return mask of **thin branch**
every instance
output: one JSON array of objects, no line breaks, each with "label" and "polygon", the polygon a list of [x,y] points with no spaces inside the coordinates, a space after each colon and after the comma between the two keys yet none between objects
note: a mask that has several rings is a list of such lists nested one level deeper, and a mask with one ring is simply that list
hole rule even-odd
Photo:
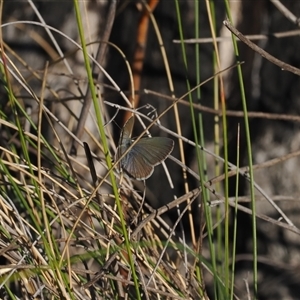
[{"label": "thin branch", "polygon": [[276,58],[255,44],[253,43],[248,39],[241,33],[231,24],[230,24],[229,20],[224,20],[223,23],[232,33],[249,47],[256,52],[268,60],[272,63],[278,66],[283,70],[285,70],[300,76],[300,69],[299,69],[280,60]]},{"label": "thin branch", "polygon": [[[281,120],[293,122],[300,122],[300,116],[296,115],[282,114],[269,113],[261,112],[248,111],[248,117],[251,118],[257,118],[273,120]],[[154,91],[146,89],[144,89],[144,93],[146,94],[150,94],[173,102],[178,100],[178,103],[186,106],[190,106],[191,104],[186,100],[182,99],[180,100],[164,94]],[[213,109],[213,108],[202,105],[201,104],[193,103],[192,105],[194,109],[212,114],[218,115],[222,116],[222,111],[220,110]],[[225,115],[232,117],[237,117],[242,118],[244,117],[244,113],[243,111],[239,111],[227,110]],[[106,104],[111,105],[107,102],[104,103]]]},{"label": "thin branch", "polygon": [[[147,42],[149,25],[149,19],[150,14],[152,14],[156,7],[159,1],[155,0],[148,0],[148,4],[149,10],[147,10],[147,6],[143,7],[143,10],[139,20],[137,31],[136,42],[133,60],[132,62],[133,82],[133,86],[135,90],[139,90],[141,85],[141,79],[144,63],[146,51]],[[133,97],[130,95],[129,99],[132,104],[134,108],[138,107],[139,101],[139,96],[138,94]],[[125,121],[130,118],[131,114],[126,113],[125,117]]]},{"label": "thin branch", "polygon": [[[271,33],[263,34],[249,35],[245,35],[246,38],[253,41],[256,40],[267,40],[270,38],[286,38],[300,35],[300,29],[295,29],[297,30],[293,30],[282,32]],[[206,37],[208,38],[202,38],[194,39],[196,38],[191,39],[187,39],[183,40],[183,42],[187,44],[204,43],[212,43],[214,39],[210,37]],[[215,40],[217,42],[228,42],[232,41],[231,37],[216,37]],[[176,43],[181,43],[182,41],[174,39],[173,42]]]}]

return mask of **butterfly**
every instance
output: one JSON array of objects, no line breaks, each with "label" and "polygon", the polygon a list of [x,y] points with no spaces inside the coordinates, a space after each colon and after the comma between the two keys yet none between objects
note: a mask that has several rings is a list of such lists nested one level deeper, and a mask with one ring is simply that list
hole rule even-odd
[{"label": "butterfly", "polygon": [[137,180],[144,180],[148,178],[152,175],[155,166],[161,163],[169,156],[172,151],[174,147],[174,142],[172,139],[164,137],[142,137],[135,145],[131,147],[134,141],[131,137],[134,124],[134,116],[131,116],[125,124],[121,132],[118,146],[115,157],[115,162],[130,148],[129,152],[123,157],[119,163],[118,168],[131,177]]}]

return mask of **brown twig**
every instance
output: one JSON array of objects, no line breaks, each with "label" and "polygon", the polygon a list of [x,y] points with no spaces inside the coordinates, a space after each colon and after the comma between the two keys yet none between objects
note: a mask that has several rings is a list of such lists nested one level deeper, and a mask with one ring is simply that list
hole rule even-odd
[{"label": "brown twig", "polygon": [[[267,40],[270,38],[279,38],[277,39],[283,38],[287,38],[300,35],[300,29],[295,29],[297,30],[291,30],[283,32],[279,32],[262,34],[249,35],[245,35],[246,38],[253,41],[254,40]],[[198,44],[208,43],[212,43],[214,39],[210,37],[206,37],[208,38],[200,38],[184,39],[183,42],[187,44],[193,44],[200,43]],[[216,37],[215,40],[217,42],[228,42],[232,41],[231,37],[230,36],[228,37]],[[174,38],[173,43],[180,43],[183,41],[175,39]]]},{"label": "brown twig", "polygon": [[[148,6],[149,10],[144,8],[138,24],[136,43],[134,55],[132,65],[133,79],[133,83],[134,89],[138,91],[141,85],[141,76],[143,68],[145,57],[146,48],[148,31],[149,25],[149,15],[153,12],[157,5],[159,1],[157,0],[149,0]],[[132,103],[132,107],[134,108],[138,107],[139,99],[139,95],[135,94],[133,97],[129,97],[130,102]],[[126,112],[125,117],[125,122],[131,116],[131,112]]]},{"label": "brown twig", "polygon": [[229,21],[230,20],[224,20],[223,23],[232,33],[249,47],[256,52],[268,60],[272,63],[278,66],[283,70],[285,70],[300,76],[300,69],[299,69],[280,60],[276,58],[255,44],[253,43],[248,39],[233,26]]},{"label": "brown twig", "polygon": [[[247,113],[249,118],[257,118],[273,120],[281,120],[293,122],[300,122],[300,116],[295,115],[281,114],[270,113],[258,112],[250,111]],[[188,106],[192,105],[187,101],[183,99],[177,99],[167,95],[162,94],[158,92],[146,89],[143,91],[147,94],[155,95],[156,96],[173,102],[174,100],[181,104]],[[195,103],[194,104],[193,102],[192,107],[201,111],[216,115],[222,115],[222,111],[209,107]],[[226,116],[243,118],[244,117],[244,113],[243,111],[239,111],[227,110],[226,112]]]}]

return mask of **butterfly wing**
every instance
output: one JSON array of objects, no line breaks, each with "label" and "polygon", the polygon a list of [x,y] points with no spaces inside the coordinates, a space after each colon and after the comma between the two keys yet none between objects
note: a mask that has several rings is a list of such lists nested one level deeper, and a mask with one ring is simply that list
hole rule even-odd
[{"label": "butterfly wing", "polygon": [[163,162],[168,156],[172,151],[174,147],[174,142],[172,139],[163,137],[153,137],[151,138],[147,137],[139,140],[137,144],[133,147],[132,151],[134,151],[140,155],[142,155],[145,162],[146,163],[150,165],[155,166]]},{"label": "butterfly wing", "polygon": [[[125,152],[130,146],[132,143],[131,139],[134,122],[134,117],[130,117],[132,118],[129,118],[122,129],[120,136],[119,141],[118,147],[115,156],[115,161],[117,161]],[[119,167],[118,167],[119,169],[121,168]]]},{"label": "butterfly wing", "polygon": [[134,178],[138,180],[143,180],[149,178],[152,174],[154,170],[154,166],[159,164],[166,159],[168,155],[172,152],[174,146],[174,142],[172,139],[161,137],[155,137],[151,138],[143,138],[137,142],[128,153],[121,161],[121,168],[129,175]]},{"label": "butterfly wing", "polygon": [[119,146],[125,144],[127,144],[128,140],[130,140],[132,135],[133,128],[134,122],[134,117],[130,117],[132,118],[129,118],[122,129],[119,141]]},{"label": "butterfly wing", "polygon": [[144,180],[150,177],[152,174],[154,170],[154,166],[153,166],[146,161],[144,155],[137,148],[136,150],[135,145],[121,161],[121,167],[123,171],[131,177],[136,179],[137,180]]},{"label": "butterfly wing", "polygon": [[[130,176],[138,180],[142,180],[146,179],[151,176],[154,170],[154,166],[159,164],[166,159],[168,155],[172,152],[174,146],[174,142],[172,139],[161,137],[154,137],[152,138],[146,137],[139,140],[129,151],[121,160],[118,168],[121,169]],[[115,162],[126,152],[133,142],[131,139],[132,131],[134,123],[134,117],[131,117],[125,124],[123,128],[120,136],[119,143],[115,157]]]}]

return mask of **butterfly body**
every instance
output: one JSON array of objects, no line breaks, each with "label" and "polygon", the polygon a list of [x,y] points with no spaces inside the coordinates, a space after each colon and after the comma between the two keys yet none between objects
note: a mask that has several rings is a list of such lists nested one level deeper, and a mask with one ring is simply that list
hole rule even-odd
[{"label": "butterfly body", "polygon": [[125,172],[129,176],[138,180],[143,180],[148,178],[152,175],[155,166],[163,162],[169,155],[172,151],[174,146],[174,142],[172,139],[163,137],[143,137],[132,146],[135,141],[131,138],[134,121],[134,117],[131,117],[125,124],[120,137],[119,143],[116,154],[115,160],[118,160],[129,148],[129,150],[121,160],[119,163],[119,169]]}]

